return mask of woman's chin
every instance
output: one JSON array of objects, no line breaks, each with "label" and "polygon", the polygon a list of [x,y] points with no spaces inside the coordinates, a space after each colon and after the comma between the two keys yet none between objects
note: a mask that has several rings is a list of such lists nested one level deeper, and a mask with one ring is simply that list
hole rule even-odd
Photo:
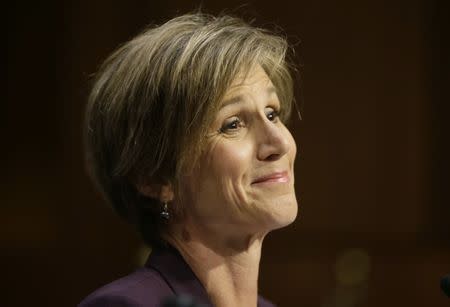
[{"label": "woman's chin", "polygon": [[288,226],[294,222],[297,216],[298,212],[298,205],[294,195],[293,199],[286,201],[281,204],[277,204],[273,205],[271,212],[266,212],[267,216],[266,217],[266,221],[265,225],[266,225],[268,231],[270,231]]},{"label": "woman's chin", "polygon": [[281,216],[277,217],[276,222],[273,229],[277,229],[285,227],[293,223],[295,220],[297,216],[298,211],[298,207],[296,205],[289,211],[291,212],[286,212]]}]

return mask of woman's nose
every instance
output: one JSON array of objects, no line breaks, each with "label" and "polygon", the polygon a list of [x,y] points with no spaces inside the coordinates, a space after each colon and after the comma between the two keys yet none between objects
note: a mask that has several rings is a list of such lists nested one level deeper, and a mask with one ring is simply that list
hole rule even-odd
[{"label": "woman's nose", "polygon": [[258,130],[258,137],[259,141],[258,148],[258,159],[262,161],[271,161],[278,160],[288,152],[290,148],[289,138],[286,134],[286,130],[281,124],[277,124],[273,122],[268,121],[263,124]]}]

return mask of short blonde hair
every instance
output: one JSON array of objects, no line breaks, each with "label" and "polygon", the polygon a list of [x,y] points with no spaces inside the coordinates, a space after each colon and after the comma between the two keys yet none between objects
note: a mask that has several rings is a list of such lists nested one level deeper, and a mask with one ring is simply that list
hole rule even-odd
[{"label": "short blonde hair", "polygon": [[198,13],[176,17],[158,27],[150,27],[115,51],[103,64],[97,74],[87,104],[85,120],[85,139],[87,164],[91,175],[100,190],[120,215],[137,225],[145,241],[150,244],[159,243],[165,225],[158,216],[161,208],[158,200],[146,198],[139,194],[135,185],[137,178],[143,178],[149,182],[170,183],[177,187],[180,172],[195,165],[202,149],[210,126],[219,108],[221,100],[234,78],[240,73],[247,73],[256,63],[265,70],[275,87],[281,104],[281,119],[287,119],[290,114],[293,100],[293,83],[290,71],[291,67],[286,56],[289,49],[286,39],[267,30],[254,27],[238,18],[227,16],[214,16]]}]

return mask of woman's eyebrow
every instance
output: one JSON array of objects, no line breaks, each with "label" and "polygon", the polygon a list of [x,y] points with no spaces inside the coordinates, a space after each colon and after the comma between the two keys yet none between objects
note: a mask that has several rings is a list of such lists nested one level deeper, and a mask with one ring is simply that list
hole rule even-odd
[{"label": "woman's eyebrow", "polygon": [[[243,101],[244,100],[242,95],[237,95],[232,97],[231,97],[224,100],[223,101],[220,108],[222,109],[223,108],[229,105],[233,104],[242,103]],[[266,89],[267,96],[269,97],[272,95],[277,93],[277,91],[275,87],[273,86],[268,86]]]},{"label": "woman's eyebrow", "polygon": [[229,105],[233,104],[242,103],[243,101],[243,96],[241,95],[237,95],[230,98],[224,100],[221,105],[221,109]]}]

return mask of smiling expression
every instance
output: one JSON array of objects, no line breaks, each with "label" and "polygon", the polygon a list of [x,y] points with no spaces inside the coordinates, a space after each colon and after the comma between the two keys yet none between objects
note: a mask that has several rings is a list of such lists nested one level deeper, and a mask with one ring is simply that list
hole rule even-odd
[{"label": "smiling expression", "polygon": [[184,194],[188,203],[185,207],[185,211],[190,220],[196,224],[237,234],[246,233],[265,232],[288,225],[294,220],[297,214],[297,203],[294,186],[294,162],[296,154],[296,144],[291,134],[278,116],[281,107],[274,86],[263,69],[258,66],[248,73],[246,78],[240,77],[236,78],[222,100],[221,107],[211,128],[207,145],[198,165],[190,174],[186,174]]}]

